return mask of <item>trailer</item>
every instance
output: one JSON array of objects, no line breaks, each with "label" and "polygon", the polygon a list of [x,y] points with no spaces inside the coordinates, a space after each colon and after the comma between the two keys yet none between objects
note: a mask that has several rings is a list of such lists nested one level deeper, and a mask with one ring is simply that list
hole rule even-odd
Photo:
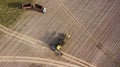
[{"label": "trailer", "polygon": [[24,3],[26,4],[22,4],[21,8],[24,9],[29,9],[33,7],[32,4],[28,3]]},{"label": "trailer", "polygon": [[46,13],[47,9],[46,11],[46,7],[45,9],[42,5],[36,4],[36,3],[32,5],[33,4],[27,3],[23,4],[21,6],[22,9],[31,9],[31,8],[37,11],[44,13]]},{"label": "trailer", "polygon": [[45,13],[46,13],[46,8],[45,8],[41,5],[35,3],[33,6],[34,9],[40,12]]}]

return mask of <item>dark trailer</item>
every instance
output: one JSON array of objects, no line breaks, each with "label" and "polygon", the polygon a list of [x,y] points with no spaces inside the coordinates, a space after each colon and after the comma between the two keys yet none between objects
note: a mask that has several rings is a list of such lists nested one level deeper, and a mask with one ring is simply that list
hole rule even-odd
[{"label": "dark trailer", "polygon": [[24,9],[29,9],[33,7],[32,4],[28,3],[24,4],[22,4],[21,8]]},{"label": "dark trailer", "polygon": [[42,5],[36,4],[34,4],[33,7],[34,9],[43,13],[46,13],[46,7],[45,9]]}]

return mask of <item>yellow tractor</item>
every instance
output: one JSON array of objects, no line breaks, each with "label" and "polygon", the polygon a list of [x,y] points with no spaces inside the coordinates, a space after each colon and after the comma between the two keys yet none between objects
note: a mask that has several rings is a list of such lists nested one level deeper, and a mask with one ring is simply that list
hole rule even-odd
[{"label": "yellow tractor", "polygon": [[59,36],[58,41],[56,44],[52,45],[51,44],[51,49],[58,55],[62,56],[63,55],[61,51],[60,52],[61,49],[65,44],[67,40],[71,38],[71,36],[70,35],[66,33],[63,33]]}]

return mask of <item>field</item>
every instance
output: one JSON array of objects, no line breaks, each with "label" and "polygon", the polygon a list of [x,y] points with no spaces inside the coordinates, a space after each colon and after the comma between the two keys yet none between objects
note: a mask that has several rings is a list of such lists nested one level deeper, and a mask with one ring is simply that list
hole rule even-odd
[{"label": "field", "polygon": [[20,19],[20,16],[24,11],[19,8],[21,8],[21,4],[24,3],[32,3],[32,0],[0,0],[0,24],[4,25],[4,26],[8,27],[12,25],[15,25],[15,22],[18,20],[16,19]]},{"label": "field", "polygon": [[[5,35],[0,40],[0,67],[120,67],[120,37],[120,0],[35,0],[35,3],[38,3],[42,5],[47,8],[47,13],[44,14],[40,12],[33,10],[26,10],[24,14],[21,15],[21,18],[18,19],[16,24],[12,27],[8,28],[2,25],[0,25],[0,31],[4,33]],[[63,52],[63,56],[56,56],[53,51],[50,50],[49,45],[53,44],[59,34],[60,33],[68,33],[72,36],[71,38],[62,49],[61,51]]]}]

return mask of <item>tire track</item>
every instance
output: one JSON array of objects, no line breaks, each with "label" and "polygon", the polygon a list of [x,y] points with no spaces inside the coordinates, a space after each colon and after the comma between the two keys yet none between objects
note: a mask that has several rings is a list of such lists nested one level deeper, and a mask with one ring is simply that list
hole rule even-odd
[{"label": "tire track", "polygon": [[[95,41],[99,43],[99,42],[87,29],[80,23],[79,22],[76,18],[76,17],[73,16],[73,15],[69,10],[63,3],[61,0],[57,0],[55,1],[60,3],[59,4],[64,10],[66,13],[66,15],[67,13],[69,17],[75,21],[74,23],[80,28],[81,28],[89,34]],[[65,8],[63,8],[63,7],[64,7]]]},{"label": "tire track", "polygon": [[[81,66],[84,67],[89,67],[89,66],[83,63],[81,64],[82,63],[78,61],[76,62],[76,60],[72,59],[71,59],[65,55],[62,56],[62,57],[68,60],[78,64]],[[80,63],[80,64],[79,64],[79,63]]]},{"label": "tire track", "polygon": [[[61,0],[55,0],[58,1],[61,6],[65,11],[69,16],[69,17],[75,21],[75,24],[77,24],[79,28],[83,28],[83,30],[85,30],[98,44],[99,42],[87,29],[81,24],[79,22],[76,18],[76,16],[75,18],[72,14],[63,3]],[[72,57],[74,59],[80,62],[84,63],[89,66],[92,67],[96,67],[96,66],[82,60],[75,58],[77,57]],[[71,56],[71,55],[64,53],[65,55],[71,58]],[[64,7],[65,8],[63,8],[63,7]]]},{"label": "tire track", "polygon": [[[37,40],[33,38],[26,36],[15,31],[10,30],[12,29],[7,28],[2,25],[0,25],[0,30],[5,33],[13,37],[16,37],[20,39],[30,43],[34,44],[36,45],[30,45],[29,43],[29,47],[30,46],[38,48],[42,46],[41,45],[43,45],[45,46],[43,42],[39,40]],[[38,44],[42,44],[40,45]]]},{"label": "tire track", "polygon": [[82,66],[87,67],[97,67],[87,62],[77,58],[70,55],[64,52],[61,52],[66,56],[62,56],[68,60],[72,60],[70,59],[71,57],[73,62],[75,61],[73,60],[80,62],[78,63],[82,63]]},{"label": "tire track", "polygon": [[54,60],[50,59],[40,58],[33,57],[29,57],[15,56],[0,56],[0,62],[24,62],[37,63],[47,64],[60,67],[79,67],[81,66],[77,66],[77,65],[64,62]]},{"label": "tire track", "polygon": [[[69,10],[64,4],[61,0],[56,0],[64,10],[69,15],[70,18],[73,19],[75,22],[73,22],[79,26],[79,28],[81,28],[84,30],[90,35],[90,37],[92,37],[96,41],[96,43],[100,44],[101,45],[101,43],[99,42],[100,41],[95,38],[95,36],[91,34],[77,19],[76,17],[73,16],[73,14]],[[105,52],[106,53],[106,51],[104,49],[103,52]],[[91,64],[88,64],[88,65],[91,65]],[[80,59],[78,59],[80,61]],[[112,56],[109,56],[112,57]],[[116,1],[116,2],[118,2]],[[76,59],[77,60],[77,59]],[[87,63],[86,63],[87,64]],[[93,67],[93,66],[92,67]]]},{"label": "tire track", "polygon": [[[27,44],[27,45],[38,48],[41,47],[42,47],[44,46],[41,46],[46,44],[42,42],[42,41],[34,39],[35,38],[31,38],[25,35],[19,33],[15,31],[10,30],[12,29],[7,28],[2,25],[0,25],[0,30],[8,35],[19,38],[19,39],[23,40],[32,44],[35,44],[33,45]],[[84,63],[82,59],[82,61],[77,59],[80,59],[78,58],[77,58],[68,54],[64,52],[63,52],[65,56],[62,57],[64,58],[71,61],[72,62],[76,63],[80,65],[84,65],[82,66],[87,67],[86,65],[90,66],[95,67],[95,66],[91,65],[93,64],[89,65],[89,63],[84,61]],[[47,48],[49,46],[43,47],[45,48],[43,49],[49,49]],[[41,45],[40,45],[38,44],[43,44]],[[79,62],[78,63],[78,61],[79,61]]]}]

